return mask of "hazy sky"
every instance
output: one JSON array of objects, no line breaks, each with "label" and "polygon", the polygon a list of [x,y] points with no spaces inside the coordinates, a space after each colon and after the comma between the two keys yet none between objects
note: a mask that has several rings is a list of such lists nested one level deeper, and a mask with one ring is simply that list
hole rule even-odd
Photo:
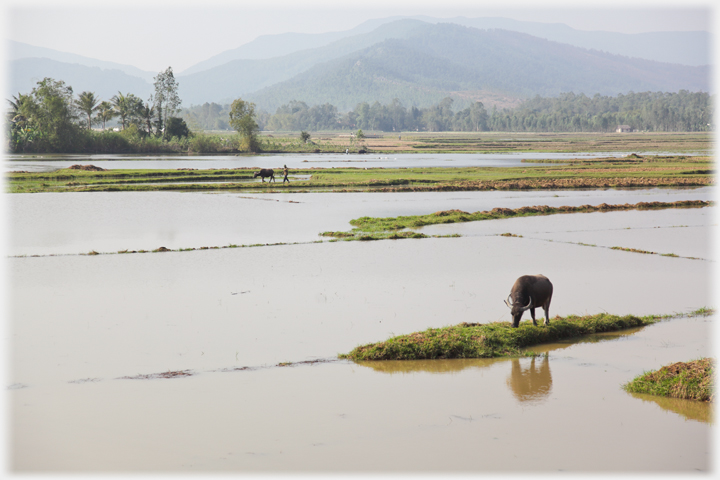
[{"label": "hazy sky", "polygon": [[211,0],[199,1],[173,0],[66,1],[30,0],[6,0],[2,6],[5,38],[29,44],[135,66],[145,70],[156,72],[172,66],[176,73],[214,55],[249,42],[260,35],[289,32],[317,33],[350,29],[369,19],[400,15],[425,15],[443,18],[459,16],[472,17],[505,17],[519,20],[566,24],[579,30],[598,30],[628,33],[681,30],[712,30],[715,11],[712,2],[676,1],[613,0],[582,2],[583,8],[577,8],[566,2],[545,2],[511,1],[502,2],[503,8],[496,7],[500,2],[453,0],[380,1],[376,0],[329,1],[319,0],[265,0],[245,1]]}]

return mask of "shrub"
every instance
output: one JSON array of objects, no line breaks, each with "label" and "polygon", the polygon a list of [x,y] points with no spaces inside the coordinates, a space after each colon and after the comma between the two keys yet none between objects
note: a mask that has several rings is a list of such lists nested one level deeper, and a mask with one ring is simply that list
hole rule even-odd
[{"label": "shrub", "polygon": [[183,119],[176,117],[170,117],[167,121],[165,129],[165,135],[167,138],[178,137],[178,138],[187,137],[190,135],[190,131],[186,123]]},{"label": "shrub", "polygon": [[219,139],[214,136],[203,134],[195,134],[188,142],[188,151],[195,153],[216,153],[219,149]]},{"label": "shrub", "polygon": [[130,142],[127,137],[118,132],[110,131],[104,131],[100,132],[94,132],[92,136],[91,141],[87,149],[88,150],[94,153],[126,153],[132,151],[132,147]]}]

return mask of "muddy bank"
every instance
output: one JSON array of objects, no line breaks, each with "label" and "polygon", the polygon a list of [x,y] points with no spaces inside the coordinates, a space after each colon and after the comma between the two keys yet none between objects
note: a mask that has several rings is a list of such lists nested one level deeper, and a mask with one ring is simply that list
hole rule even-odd
[{"label": "muddy bank", "polygon": [[[646,188],[659,187],[694,187],[715,185],[715,179],[710,177],[670,178],[653,178],[623,177],[621,178],[581,178],[559,179],[543,179],[500,181],[459,182],[453,184],[382,187],[368,187],[363,191],[382,192],[430,192],[453,191],[523,190],[556,189],[587,189],[610,188],[629,188],[642,187]],[[332,192],[348,192],[357,191],[357,189],[336,189]]]}]

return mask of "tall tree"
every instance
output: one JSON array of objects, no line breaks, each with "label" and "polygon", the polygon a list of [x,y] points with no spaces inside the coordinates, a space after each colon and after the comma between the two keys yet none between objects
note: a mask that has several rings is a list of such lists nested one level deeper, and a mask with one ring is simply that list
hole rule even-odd
[{"label": "tall tree", "polygon": [[80,93],[75,103],[78,110],[86,115],[87,119],[87,129],[91,128],[93,121],[92,117],[93,113],[97,111],[99,106],[99,99],[95,96],[94,92],[85,91]]},{"label": "tall tree", "polygon": [[12,152],[24,152],[33,142],[36,132],[33,123],[33,113],[37,108],[31,96],[18,93],[18,95],[12,97],[12,100],[8,100],[10,108],[6,116],[6,124],[8,128],[10,139],[10,148]]},{"label": "tall tree", "polygon": [[480,131],[482,125],[484,129],[488,116],[486,111],[482,102],[476,101],[470,108],[470,117],[472,121],[475,131]]},{"label": "tall tree", "polygon": [[119,91],[118,94],[112,97],[111,101],[112,101],[115,110],[116,116],[120,117],[122,129],[124,130],[126,126],[126,122],[130,114],[130,102],[126,99],[128,98]]},{"label": "tall tree", "polygon": [[175,78],[171,67],[168,67],[164,72],[160,72],[154,79],[155,96],[154,96],[157,119],[157,129],[162,132],[165,132],[166,123],[168,118],[175,115],[178,112],[181,101],[178,94],[178,89],[179,85]]},{"label": "tall tree", "polygon": [[19,115],[22,108],[23,101],[29,96],[18,93],[18,96],[13,95],[12,100],[7,100],[11,109],[7,113],[7,120],[12,121]]},{"label": "tall tree", "polygon": [[135,123],[136,125],[142,117],[141,110],[143,106],[142,100],[138,97],[131,93],[124,96],[120,91],[118,94],[112,97],[111,101],[112,101],[117,114],[120,118],[123,131],[128,125]]},{"label": "tall tree", "polygon": [[116,116],[116,112],[111,103],[107,101],[102,101],[97,108],[97,116],[102,123],[103,131],[106,127],[106,121],[110,120]]},{"label": "tall tree", "polygon": [[230,123],[231,127],[239,132],[248,150],[254,152],[258,149],[257,133],[259,129],[258,125],[255,119],[255,104],[250,102],[243,101],[242,99],[237,99],[231,104],[231,109],[229,113]]},{"label": "tall tree", "polygon": [[144,124],[144,129],[148,135],[152,135],[152,120],[155,116],[155,110],[154,106],[149,105],[152,101],[152,96],[148,101],[148,102],[143,104],[142,101],[139,105],[139,116]]},{"label": "tall tree", "polygon": [[63,81],[57,81],[51,78],[45,78],[39,82],[29,95],[20,95],[10,102],[14,121],[11,126],[11,137],[14,133],[16,137],[12,142],[12,149],[26,151],[68,152],[77,147],[83,139],[76,124],[77,114],[73,99],[73,92],[71,87],[66,85]]},{"label": "tall tree", "polygon": [[77,117],[73,101],[73,89],[62,81],[57,81],[51,78],[43,78],[32,91],[33,102],[37,107],[34,113],[34,119],[40,131],[45,133],[48,143],[47,150],[61,152],[71,149],[77,138],[77,127],[74,123]]}]

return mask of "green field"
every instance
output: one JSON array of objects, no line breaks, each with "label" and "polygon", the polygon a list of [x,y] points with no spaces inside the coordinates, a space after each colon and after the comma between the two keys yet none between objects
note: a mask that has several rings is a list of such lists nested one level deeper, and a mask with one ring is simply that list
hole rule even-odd
[{"label": "green field", "polygon": [[[291,169],[290,184],[262,182],[253,178],[254,169],[164,170],[131,170],[125,169],[97,171],[67,168],[47,173],[10,172],[6,174],[6,191],[12,193],[104,191],[231,191],[286,192],[326,191],[341,192],[361,192],[452,191],[643,187],[694,187],[714,184],[714,165],[712,156],[647,156],[632,155],[622,158],[585,159],[580,158],[563,161],[546,161],[541,165],[504,168],[493,167],[419,168],[323,168]],[[310,179],[295,179],[294,174]]]}]

